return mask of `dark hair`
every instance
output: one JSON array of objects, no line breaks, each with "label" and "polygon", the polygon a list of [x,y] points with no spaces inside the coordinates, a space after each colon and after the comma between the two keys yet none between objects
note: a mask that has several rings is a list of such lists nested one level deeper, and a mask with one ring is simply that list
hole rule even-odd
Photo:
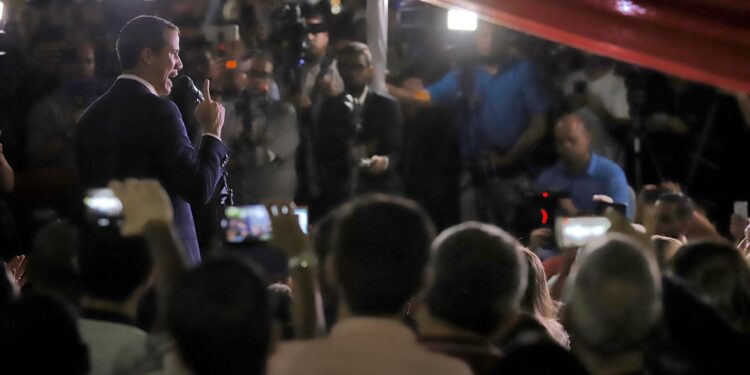
[{"label": "dark hair", "polygon": [[30,284],[35,291],[53,291],[75,305],[79,304],[82,292],[79,277],[79,273],[76,267],[80,244],[78,228],[65,221],[57,221],[48,224],[41,228],[34,236],[31,255],[28,260],[28,272]]},{"label": "dark hair", "polygon": [[164,19],[154,16],[141,15],[134,18],[127,22],[120,31],[116,43],[116,49],[122,70],[130,69],[136,66],[138,62],[139,56],[142,50],[149,49],[156,52],[161,51],[166,43],[164,35],[165,31],[170,30],[179,31],[178,27],[172,23]]},{"label": "dark hair", "polygon": [[270,347],[270,305],[266,284],[256,266],[249,261],[235,257],[222,257],[209,260],[187,273],[175,288],[168,310],[168,328],[176,343],[182,358],[192,372],[197,375],[220,374],[231,375],[264,373],[266,360]]},{"label": "dark hair", "polygon": [[83,375],[89,372],[88,350],[80,335],[74,313],[62,300],[51,295],[32,294],[23,296],[0,313],[0,352],[6,359],[3,364],[3,373],[14,374],[34,374],[51,373],[63,375]]},{"label": "dark hair", "polygon": [[750,332],[750,268],[744,260],[738,250],[728,243],[712,241],[700,241],[683,246],[677,253],[673,259],[673,268],[675,275],[686,281],[690,288],[699,295],[710,305],[718,310],[737,329],[743,332]]},{"label": "dark hair", "polygon": [[115,230],[96,229],[85,232],[83,238],[84,244],[81,249],[79,257],[80,276],[85,292],[90,296],[94,298],[117,302],[123,302],[130,298],[137,288],[145,283],[151,273],[152,261],[148,248],[144,240],[138,237],[123,237]]},{"label": "dark hair", "polygon": [[461,328],[467,329],[482,335],[492,334],[498,327],[499,323],[518,305],[526,278],[526,269],[520,254],[520,246],[514,238],[501,229],[491,225],[474,222],[468,222],[447,229],[436,239],[432,266],[434,270],[434,281],[428,292],[427,303],[431,314]]},{"label": "dark hair", "polygon": [[366,61],[369,67],[372,65],[373,59],[372,54],[367,44],[359,42],[348,42],[339,50],[338,55],[340,57],[346,55],[360,55],[365,56]]},{"label": "dark hair", "polygon": [[378,194],[359,197],[340,208],[336,220],[332,245],[337,283],[350,310],[354,315],[375,316],[398,314],[409,299],[421,285],[423,272],[428,258],[429,248],[435,232],[431,221],[425,212],[413,201],[399,197]]},{"label": "dark hair", "polygon": [[681,219],[688,219],[693,216],[694,206],[691,200],[686,196],[681,193],[669,192],[660,195],[657,201],[658,202],[673,204],[677,205],[677,210],[676,215]]}]

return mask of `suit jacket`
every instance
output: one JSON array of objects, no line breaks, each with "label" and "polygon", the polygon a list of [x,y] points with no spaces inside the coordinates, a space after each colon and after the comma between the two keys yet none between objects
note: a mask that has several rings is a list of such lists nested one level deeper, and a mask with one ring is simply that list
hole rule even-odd
[{"label": "suit jacket", "polygon": [[[401,191],[400,180],[397,172],[403,140],[402,118],[398,102],[390,96],[368,91],[362,110],[361,130],[356,129],[352,122],[352,110],[346,102],[346,93],[326,100],[323,104],[318,122],[313,132],[315,155],[321,187],[324,210],[329,209],[353,195],[369,192],[396,193]],[[357,167],[358,158],[383,155],[390,157],[388,169],[384,174],[374,175]]]},{"label": "suit jacket", "polygon": [[184,123],[176,105],[169,100],[152,94],[147,88],[137,81],[128,79],[118,79],[108,91],[87,109],[79,121],[76,146],[76,153],[80,184],[83,189],[106,186],[110,179],[137,178],[153,178],[158,180],[169,194],[173,207],[176,230],[184,243],[189,261],[195,265],[201,261],[190,204],[206,204],[215,190],[230,149],[216,138],[206,136],[202,138],[200,150],[194,149],[187,135]]}]

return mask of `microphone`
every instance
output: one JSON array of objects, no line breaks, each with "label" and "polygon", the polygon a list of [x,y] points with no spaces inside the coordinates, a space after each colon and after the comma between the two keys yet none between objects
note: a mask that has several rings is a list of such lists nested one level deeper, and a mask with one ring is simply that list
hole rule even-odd
[{"label": "microphone", "polygon": [[174,78],[174,85],[179,88],[178,91],[183,92],[187,96],[196,104],[203,102],[205,99],[202,92],[195,85],[193,81],[189,76],[185,75],[180,75]]}]

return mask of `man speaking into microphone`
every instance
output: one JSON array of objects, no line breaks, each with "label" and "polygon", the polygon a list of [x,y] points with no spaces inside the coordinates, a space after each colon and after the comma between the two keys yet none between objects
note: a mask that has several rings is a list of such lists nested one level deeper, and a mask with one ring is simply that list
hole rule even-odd
[{"label": "man speaking into microphone", "polygon": [[220,139],[224,118],[224,106],[211,100],[208,80],[203,83],[204,101],[197,105],[195,113],[203,132],[199,149],[195,151],[188,137],[178,107],[166,97],[171,91],[172,79],[183,66],[179,56],[179,29],[169,21],[153,16],[138,16],[127,22],[118,35],[116,48],[122,72],[110,89],[87,109],[79,121],[76,142],[76,154],[80,184],[83,189],[106,186],[111,179],[138,178],[155,178],[160,182],[170,196],[174,211],[174,221],[178,234],[184,243],[188,260],[193,264],[200,263],[200,254],[190,205],[205,205],[215,191],[228,157],[229,149]]}]

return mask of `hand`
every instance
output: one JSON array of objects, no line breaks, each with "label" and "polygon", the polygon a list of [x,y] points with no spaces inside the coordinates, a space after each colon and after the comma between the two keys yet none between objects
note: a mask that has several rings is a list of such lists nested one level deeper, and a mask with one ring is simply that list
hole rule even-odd
[{"label": "hand", "polygon": [[224,122],[225,110],[223,106],[217,102],[211,99],[210,90],[210,81],[205,79],[203,89],[204,101],[200,103],[196,106],[195,113],[196,117],[201,125],[203,132],[212,134],[220,137]]},{"label": "hand", "polygon": [[677,193],[682,193],[682,190],[680,184],[672,181],[665,181],[660,184],[661,188],[670,192]]},{"label": "hand", "polygon": [[280,250],[289,258],[297,257],[307,250],[311,249],[309,240],[302,230],[299,226],[298,217],[294,212],[295,204],[291,203],[270,202],[265,204],[271,221],[273,235],[268,244]]},{"label": "hand", "polygon": [[614,202],[613,198],[607,195],[599,194],[595,194],[597,195],[593,195],[592,200],[594,202],[601,202],[611,204],[615,203]]},{"label": "hand", "polygon": [[646,233],[642,233],[635,229],[625,217],[614,209],[610,207],[605,212],[605,216],[612,224],[608,232],[611,233],[616,233],[623,234],[633,239],[642,245],[646,249],[650,248],[651,243],[649,235],[652,232],[650,227],[646,225]]},{"label": "hand", "polygon": [[424,87],[423,83],[421,79],[416,77],[411,77],[409,78],[408,78],[403,81],[401,86],[402,88],[415,93],[424,89]]},{"label": "hand", "polygon": [[578,215],[579,211],[570,198],[561,198],[559,199],[558,200],[558,207],[563,211],[566,216],[574,216]]},{"label": "hand", "polygon": [[25,255],[17,255],[10,260],[6,265],[7,269],[15,282],[19,288],[22,288],[26,283],[28,281],[25,273],[27,265],[27,259]]},{"label": "hand", "polygon": [[377,175],[383,173],[388,169],[389,165],[389,160],[388,156],[373,155],[369,159],[369,166],[368,168],[370,173]]},{"label": "hand", "polygon": [[306,95],[302,94],[296,94],[290,98],[290,100],[292,104],[298,111],[302,109],[307,109],[311,107],[312,103],[310,97]]},{"label": "hand", "polygon": [[146,226],[150,222],[158,222],[167,224],[171,224],[173,220],[173,211],[171,203],[168,196],[157,180],[147,180],[127,179],[123,182],[117,181],[110,181],[109,186],[120,200],[123,206],[123,215],[125,221],[121,229],[122,236],[134,236],[143,234]]},{"label": "hand", "polygon": [[542,247],[549,246],[552,244],[553,235],[553,231],[549,228],[537,228],[532,231],[529,236],[529,247],[532,251]]}]

